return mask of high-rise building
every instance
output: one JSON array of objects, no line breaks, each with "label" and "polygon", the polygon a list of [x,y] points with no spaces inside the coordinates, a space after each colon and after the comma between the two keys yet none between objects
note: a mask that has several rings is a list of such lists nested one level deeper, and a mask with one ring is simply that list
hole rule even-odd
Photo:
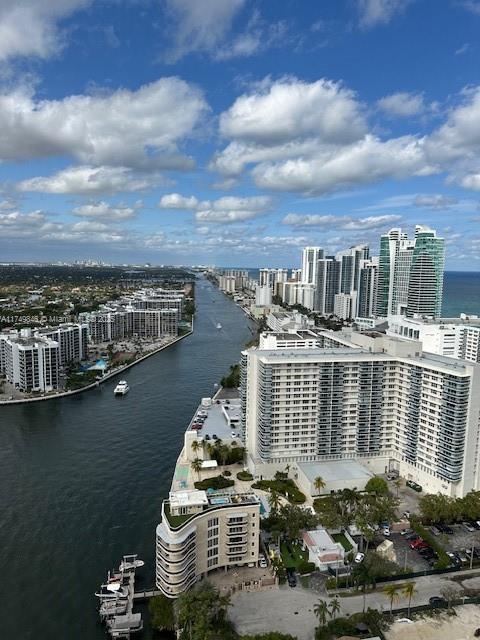
[{"label": "high-rise building", "polygon": [[301,282],[305,284],[316,284],[317,276],[317,268],[318,260],[324,258],[324,250],[319,247],[307,247],[303,249],[302,258],[302,273]]},{"label": "high-rise building", "polygon": [[441,316],[443,293],[443,281],[445,257],[444,238],[438,238],[435,231],[426,227],[417,225],[415,232],[415,247],[413,251],[409,283],[406,315],[411,317],[415,314],[437,317]]},{"label": "high-rise building", "polygon": [[370,259],[362,261],[360,269],[360,278],[357,305],[357,316],[364,318],[373,317],[376,313],[377,290],[378,280],[378,257],[374,257]]},{"label": "high-rise building", "polygon": [[395,467],[402,476],[418,481],[428,493],[438,492],[460,497],[472,490],[480,490],[480,456],[477,445],[480,435],[480,365],[423,352],[421,342],[402,340],[371,332],[320,332],[321,349],[251,349],[243,352],[241,378],[242,430],[250,456],[249,466],[255,473],[268,477],[283,465],[303,461],[357,459],[378,474]]},{"label": "high-rise building", "polygon": [[257,285],[255,292],[255,306],[268,306],[272,304],[272,288],[268,285]]},{"label": "high-rise building", "polygon": [[314,304],[314,309],[320,313],[326,315],[334,313],[335,300],[335,296],[339,291],[340,263],[336,260],[334,256],[328,256],[319,259],[317,265],[315,297]]},{"label": "high-rise building", "polygon": [[381,237],[379,262],[377,296],[377,315],[385,317],[391,315],[420,313],[431,316],[438,316],[441,312],[443,287],[444,251],[444,240],[436,237],[436,232],[420,225],[416,230],[415,240],[410,239],[399,229],[393,229]]},{"label": "high-rise building", "polygon": [[15,332],[0,334],[0,373],[4,374],[7,380],[22,392],[50,392],[58,389],[59,383],[60,355],[58,342],[46,337],[34,336],[31,329],[22,329],[19,335]]}]

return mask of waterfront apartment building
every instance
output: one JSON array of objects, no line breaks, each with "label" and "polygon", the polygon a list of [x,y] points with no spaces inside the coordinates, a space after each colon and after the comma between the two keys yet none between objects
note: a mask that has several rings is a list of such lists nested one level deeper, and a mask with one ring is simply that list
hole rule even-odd
[{"label": "waterfront apartment building", "polygon": [[301,283],[315,285],[317,280],[317,269],[318,261],[324,257],[324,250],[319,247],[307,247],[303,249],[302,256],[302,262]]},{"label": "waterfront apartment building", "polygon": [[57,342],[59,346],[59,361],[61,366],[64,367],[70,364],[78,363],[87,359],[88,339],[88,325],[83,323],[77,324],[64,323],[58,326],[38,329],[33,329],[34,336],[40,336],[48,338]]},{"label": "waterfront apartment building", "polygon": [[237,566],[256,565],[258,561],[260,525],[260,503],[254,493],[216,493],[209,495],[204,491],[194,489],[170,492],[169,499],[163,502],[161,521],[156,530],[156,586],[167,598],[176,598],[209,572],[222,568],[232,568]]},{"label": "waterfront apartment building", "polygon": [[139,309],[131,307],[104,307],[97,311],[80,314],[81,321],[88,325],[88,333],[90,341],[94,344],[116,341],[132,337],[147,338],[160,338],[166,336],[178,336],[179,308]]},{"label": "waterfront apartment building", "polygon": [[10,383],[23,392],[50,392],[59,388],[60,351],[58,342],[46,337],[33,336],[30,329],[23,329],[20,333],[14,332],[0,334],[0,371]]},{"label": "waterfront apartment building", "polygon": [[405,339],[421,341],[424,351],[474,362],[480,362],[480,319],[476,316],[468,316],[463,314],[458,318],[441,318],[437,319],[417,317],[410,318],[403,316],[391,316],[388,321],[387,335],[400,337]]},{"label": "waterfront apartment building", "polygon": [[376,473],[395,468],[403,476],[419,482],[426,491],[462,496],[472,489],[480,489],[479,451],[480,441],[480,365],[423,352],[420,342],[403,340],[371,332],[326,332],[320,332],[319,349],[251,349],[243,352],[241,376],[242,428],[252,472],[266,477],[289,462],[358,459]]},{"label": "waterfront apartment building", "polygon": [[411,315],[418,314],[436,317],[440,316],[443,296],[444,248],[444,240],[436,235],[436,231],[417,224],[415,231],[415,239],[411,239],[399,229],[393,229],[381,237],[379,262],[376,312],[378,316],[385,317],[389,315]]},{"label": "waterfront apartment building", "polygon": [[268,285],[257,285],[255,292],[255,306],[270,306],[272,303],[272,288]]}]

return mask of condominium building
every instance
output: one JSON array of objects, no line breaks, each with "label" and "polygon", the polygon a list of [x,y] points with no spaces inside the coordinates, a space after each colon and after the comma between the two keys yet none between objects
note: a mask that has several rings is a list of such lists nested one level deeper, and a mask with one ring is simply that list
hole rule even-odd
[{"label": "condominium building", "polygon": [[55,341],[45,337],[33,336],[30,329],[23,329],[18,335],[13,332],[0,334],[0,373],[4,374],[7,380],[22,392],[48,392],[56,390],[59,385],[59,375],[60,361],[59,344]]},{"label": "condominium building", "polygon": [[302,256],[302,271],[301,282],[305,284],[310,284],[315,285],[317,280],[317,269],[318,261],[324,257],[324,250],[319,247],[307,247],[303,249]]},{"label": "condominium building", "polygon": [[377,301],[377,315],[384,317],[391,315],[406,314],[411,316],[416,313],[432,316],[439,316],[441,312],[443,289],[444,251],[444,239],[436,237],[436,231],[417,225],[414,240],[410,239],[399,229],[393,229],[381,237],[378,276]]},{"label": "condominium building", "polygon": [[316,276],[316,285],[314,307],[315,310],[322,314],[327,315],[334,313],[335,300],[335,296],[339,291],[340,267],[339,263],[334,256],[327,256],[318,260]]},{"label": "condominium building", "polygon": [[87,359],[88,339],[88,325],[84,323],[76,324],[65,323],[55,327],[37,329],[33,329],[33,334],[36,336],[49,338],[57,342],[59,346],[59,362],[62,367],[72,363],[78,363]]},{"label": "condominium building", "polygon": [[249,465],[254,472],[268,477],[269,471],[290,462],[305,460],[359,459],[377,473],[393,467],[404,476],[414,479],[428,491],[460,496],[473,489],[480,489],[479,449],[480,443],[480,365],[423,352],[420,342],[403,340],[371,332],[350,332],[321,332],[319,349],[250,349],[242,353],[241,393],[243,433],[250,456]]},{"label": "condominium building", "polygon": [[458,318],[442,318],[435,320],[431,318],[396,316],[389,317],[387,335],[394,336],[399,336],[405,339],[421,341],[424,351],[466,360],[472,362],[480,362],[480,319],[476,316],[467,316],[463,314]]},{"label": "condominium building", "polygon": [[167,597],[176,598],[201,578],[215,569],[257,564],[258,560],[260,525],[260,503],[254,493],[215,493],[209,496],[204,490],[173,491],[169,495],[169,499],[164,501],[162,507],[162,519],[156,530],[156,586]]},{"label": "condominium building", "polygon": [[374,257],[370,259],[362,261],[360,269],[360,277],[357,301],[357,311],[356,315],[360,317],[367,318],[374,316],[376,313],[377,289],[378,281],[378,257]]},{"label": "condominium building", "polygon": [[218,280],[219,284],[219,289],[227,293],[235,293],[236,289],[236,280],[235,276],[220,275]]},{"label": "condominium building", "polygon": [[272,303],[272,288],[268,285],[257,285],[255,292],[255,306],[270,306]]},{"label": "condominium building", "polygon": [[351,319],[355,316],[356,302],[358,293],[354,292],[350,294],[343,293],[339,293],[335,295],[334,304],[334,315],[338,318],[343,320],[347,320]]},{"label": "condominium building", "polygon": [[150,338],[159,338],[170,335],[174,336],[178,334],[179,308],[139,309],[131,307],[104,307],[97,311],[80,314],[81,321],[88,325],[88,332],[90,341],[95,344],[116,341],[131,337]]}]

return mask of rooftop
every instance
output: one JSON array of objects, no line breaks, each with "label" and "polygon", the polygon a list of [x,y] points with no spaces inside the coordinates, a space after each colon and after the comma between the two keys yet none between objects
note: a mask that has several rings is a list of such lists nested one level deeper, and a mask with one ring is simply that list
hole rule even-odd
[{"label": "rooftop", "polygon": [[188,429],[196,422],[197,415],[201,412],[206,412],[205,420],[201,429],[197,431],[198,435],[204,439],[207,435],[212,441],[214,435],[221,440],[228,441],[233,439],[239,441],[239,436],[232,437],[232,432],[237,433],[240,425],[240,401],[237,390],[236,397],[229,399],[221,399],[213,400],[210,406],[200,405],[190,423]]},{"label": "rooftop", "polygon": [[310,482],[314,481],[316,477],[321,476],[326,483],[342,480],[348,481],[352,480],[367,481],[374,475],[368,469],[355,460],[337,460],[339,461],[303,462],[296,462],[297,466],[305,475]]}]

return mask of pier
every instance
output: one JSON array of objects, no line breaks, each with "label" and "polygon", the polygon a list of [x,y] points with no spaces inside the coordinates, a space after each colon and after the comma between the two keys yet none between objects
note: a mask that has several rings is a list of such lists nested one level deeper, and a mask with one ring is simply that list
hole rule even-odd
[{"label": "pier", "polygon": [[139,560],[136,555],[124,556],[117,572],[108,575],[106,583],[101,585],[99,591],[95,594],[100,600],[99,614],[101,621],[105,623],[111,638],[129,640],[132,633],[143,630],[143,621],[140,613],[134,613],[133,609],[135,597],[135,575],[136,569],[144,565],[143,561]]},{"label": "pier", "polygon": [[150,599],[150,598],[162,595],[162,591],[155,589],[148,589],[150,590],[139,591],[134,593],[133,598],[134,601],[144,601]]}]

